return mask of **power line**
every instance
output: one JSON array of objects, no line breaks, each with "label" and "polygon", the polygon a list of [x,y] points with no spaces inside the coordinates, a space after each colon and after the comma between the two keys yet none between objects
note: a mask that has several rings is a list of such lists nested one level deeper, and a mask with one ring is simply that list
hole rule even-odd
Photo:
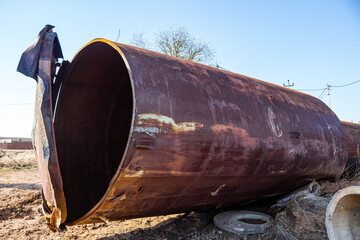
[{"label": "power line", "polygon": [[325,94],[325,92],[327,88],[324,88],[323,91],[318,98],[321,99],[322,99],[322,98]]},{"label": "power line", "polygon": [[[330,92],[332,87],[336,88],[349,86],[354,84],[360,82],[360,80],[358,80],[347,84],[334,86],[332,85],[326,84],[326,88],[322,89],[295,89],[293,90],[302,91],[322,91],[318,98],[321,100],[325,95],[325,93],[327,93],[327,97],[328,107],[331,108],[330,96]],[[285,83],[284,86],[285,88]]]},{"label": "power line", "polygon": [[[344,87],[352,85],[356,83],[360,82],[360,80],[358,80],[353,82],[352,82],[348,84],[340,85],[337,86],[329,85],[328,84],[329,88],[334,87]],[[324,89],[322,88],[320,89],[295,89],[293,90],[302,91],[324,91]]]},{"label": "power line", "polygon": [[360,82],[360,80],[356,80],[358,81],[355,81],[351,83],[343,85],[340,85],[336,86],[330,85],[330,87],[344,87],[355,84],[355,83]]},{"label": "power line", "polygon": [[324,89],[322,88],[320,89],[295,89],[293,90],[302,91],[321,91]]},{"label": "power line", "polygon": [[33,105],[36,103],[0,103],[0,105]]}]

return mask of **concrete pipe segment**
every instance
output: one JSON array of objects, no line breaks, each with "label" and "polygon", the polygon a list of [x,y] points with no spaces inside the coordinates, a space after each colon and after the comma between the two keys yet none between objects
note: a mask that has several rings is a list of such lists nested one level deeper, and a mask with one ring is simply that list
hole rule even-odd
[{"label": "concrete pipe segment", "polygon": [[340,190],[334,195],[332,199],[328,205],[326,213],[326,223],[327,233],[330,240],[356,240],[360,239],[360,186],[351,186]]}]

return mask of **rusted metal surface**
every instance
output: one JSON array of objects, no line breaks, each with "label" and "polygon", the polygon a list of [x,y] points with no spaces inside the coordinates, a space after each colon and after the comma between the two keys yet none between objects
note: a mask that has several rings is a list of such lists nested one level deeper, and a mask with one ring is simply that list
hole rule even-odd
[{"label": "rusted metal surface", "polygon": [[348,157],[348,162],[352,162],[360,159],[360,124],[351,123],[349,122],[341,121],[343,127],[346,134],[347,147]]},{"label": "rusted metal surface", "polygon": [[356,174],[360,167],[360,124],[351,123],[349,122],[341,121],[343,127],[346,135],[347,149],[348,156],[346,165],[347,175],[356,175]]},{"label": "rusted metal surface", "polygon": [[96,39],[84,46],[76,55],[63,74],[62,85],[55,88],[59,95],[57,102],[53,105],[52,86],[54,57],[50,46],[57,37],[50,32],[44,40],[39,65],[39,77],[36,102],[35,146],[44,190],[45,207],[50,225],[56,228],[63,222],[69,225],[141,217],[214,208],[247,202],[284,193],[315,179],[335,178],[340,176],[346,163],[347,149],[344,129],[336,115],[321,101],[308,95],[248,77],[161,54],[100,39]]},{"label": "rusted metal surface", "polygon": [[96,39],[81,49],[71,63],[62,87],[57,105],[55,121],[56,140],[68,211],[67,224],[79,224],[165,214],[223,206],[250,201],[283,193],[314,179],[335,178],[341,174],[346,162],[346,149],[345,134],[339,119],[324,103],[314,97],[241,75],[149,51],[111,42],[103,39]]}]

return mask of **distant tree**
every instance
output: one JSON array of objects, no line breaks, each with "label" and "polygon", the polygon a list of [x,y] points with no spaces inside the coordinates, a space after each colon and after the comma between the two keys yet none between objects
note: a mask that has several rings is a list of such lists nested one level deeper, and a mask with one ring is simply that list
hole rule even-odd
[{"label": "distant tree", "polygon": [[145,49],[150,49],[151,47],[151,46],[148,41],[144,39],[143,34],[143,32],[135,32],[133,35],[133,37],[130,43],[130,45]]},{"label": "distant tree", "polygon": [[[200,63],[211,64],[214,59],[214,50],[208,46],[208,44],[202,41],[199,41],[192,37],[186,29],[182,27],[175,29],[171,28],[165,31],[160,31],[157,35],[155,42],[155,46],[158,51],[168,55],[173,56]],[[131,45],[143,48],[150,49],[150,45],[143,37],[143,33],[135,33],[131,42]]]},{"label": "distant tree", "polygon": [[170,28],[170,30],[165,31],[161,31],[158,35],[156,40],[156,44],[159,49],[162,53],[192,61],[202,63],[206,63],[211,61],[214,57],[214,51],[204,42],[198,41],[190,35],[188,31],[185,28],[181,27],[176,29]]}]

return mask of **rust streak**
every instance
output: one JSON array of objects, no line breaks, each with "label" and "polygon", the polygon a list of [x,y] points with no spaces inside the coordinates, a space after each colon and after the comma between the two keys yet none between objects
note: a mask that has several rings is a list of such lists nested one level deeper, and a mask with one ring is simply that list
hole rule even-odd
[{"label": "rust streak", "polygon": [[187,133],[193,132],[200,129],[205,125],[197,122],[183,122],[177,123],[171,118],[167,116],[159,114],[149,113],[144,114],[139,114],[137,124],[140,125],[135,128],[135,131],[139,132],[162,133],[172,133],[176,134]]}]

